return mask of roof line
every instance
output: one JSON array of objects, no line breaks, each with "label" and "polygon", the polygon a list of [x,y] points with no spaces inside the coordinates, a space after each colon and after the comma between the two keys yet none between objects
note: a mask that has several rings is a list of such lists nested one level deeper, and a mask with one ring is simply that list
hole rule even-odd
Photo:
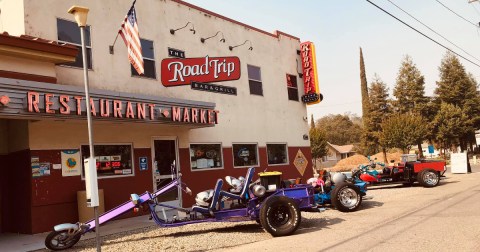
[{"label": "roof line", "polygon": [[205,13],[225,20],[245,27],[270,36],[275,38],[279,38],[280,35],[292,38],[293,39],[300,41],[300,38],[297,37],[280,31],[276,30],[272,33],[265,31],[260,29],[232,19],[219,14],[205,9],[187,2],[180,0],[170,0],[172,1],[186,6],[200,11]]}]

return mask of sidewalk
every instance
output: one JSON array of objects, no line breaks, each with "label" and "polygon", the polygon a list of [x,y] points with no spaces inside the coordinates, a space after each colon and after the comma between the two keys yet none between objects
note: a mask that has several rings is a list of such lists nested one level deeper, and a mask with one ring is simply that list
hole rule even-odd
[{"label": "sidewalk", "polygon": [[[46,233],[42,233],[31,235],[20,234],[4,233],[0,234],[0,251],[5,252],[31,251],[45,248],[44,241],[49,232],[44,232]],[[116,220],[108,223],[104,226],[100,226],[100,235],[104,236],[116,233],[147,227],[154,226],[155,224],[153,220],[149,220],[149,215],[144,215],[140,216],[126,219]],[[86,239],[95,238],[95,233],[91,232],[83,236],[82,240]]]}]

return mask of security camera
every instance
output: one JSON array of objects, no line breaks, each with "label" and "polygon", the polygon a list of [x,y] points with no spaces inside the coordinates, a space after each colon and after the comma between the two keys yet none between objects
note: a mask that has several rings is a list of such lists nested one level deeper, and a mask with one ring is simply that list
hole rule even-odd
[{"label": "security camera", "polygon": [[308,120],[308,117],[307,116],[303,116],[303,120],[306,121]]}]

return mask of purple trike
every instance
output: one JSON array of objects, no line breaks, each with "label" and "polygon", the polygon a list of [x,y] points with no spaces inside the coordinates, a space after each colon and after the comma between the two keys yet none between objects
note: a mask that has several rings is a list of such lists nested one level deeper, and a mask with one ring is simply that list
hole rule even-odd
[{"label": "purple trike", "polygon": [[[180,176],[154,193],[146,192],[140,195],[131,194],[130,200],[104,213],[99,216],[99,225],[104,224],[129,211],[145,207],[150,211],[151,218],[161,227],[171,227],[206,222],[232,222],[256,220],[263,228],[273,236],[284,236],[292,234],[299,227],[301,220],[301,211],[322,211],[314,206],[314,191],[311,185],[298,184],[283,188],[276,182],[258,180],[252,183],[255,170],[252,166],[240,183],[233,177],[227,176],[226,181],[233,187],[228,191],[222,191],[223,179],[218,179],[214,189],[198,193],[196,199],[197,203],[190,208],[184,208],[172,206],[158,202],[157,197],[173,190],[180,188],[187,193],[191,194],[190,190],[185,184],[180,182]],[[49,250],[63,250],[74,246],[84,234],[95,231],[95,219],[82,223],[72,224],[68,223],[56,225],[51,233],[46,237],[45,244]],[[185,217],[179,218],[175,215],[170,221],[162,211],[156,212],[156,206],[176,210]]]}]

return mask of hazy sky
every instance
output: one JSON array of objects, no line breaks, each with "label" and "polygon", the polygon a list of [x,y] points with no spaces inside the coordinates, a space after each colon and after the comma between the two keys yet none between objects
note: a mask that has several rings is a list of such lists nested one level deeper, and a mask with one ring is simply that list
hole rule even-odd
[{"label": "hazy sky", "polygon": [[[438,67],[446,50],[386,14],[364,0],[309,0],[264,0],[260,1],[248,0],[225,1],[215,0],[186,0],[190,3],[250,25],[271,32],[278,30],[300,37],[301,41],[314,41],[316,48],[319,83],[324,99],[321,103],[307,108],[309,116],[313,114],[315,119],[330,114],[354,113],[361,116],[361,102],[359,68],[359,48],[362,47],[366,68],[368,83],[372,81],[375,73],[386,83],[391,95],[402,58],[407,54],[411,56],[419,69],[425,77],[426,95],[432,95],[439,77]],[[371,0],[371,1],[437,41],[480,65],[480,36],[480,30],[475,26],[480,20],[480,2],[468,3],[469,0]],[[413,19],[393,5],[390,1],[398,6],[461,48],[459,49]],[[461,60],[467,71],[472,73],[480,81],[480,67],[462,59]],[[470,23],[446,9],[441,3],[472,23]],[[472,54],[473,58],[466,53]]]}]

